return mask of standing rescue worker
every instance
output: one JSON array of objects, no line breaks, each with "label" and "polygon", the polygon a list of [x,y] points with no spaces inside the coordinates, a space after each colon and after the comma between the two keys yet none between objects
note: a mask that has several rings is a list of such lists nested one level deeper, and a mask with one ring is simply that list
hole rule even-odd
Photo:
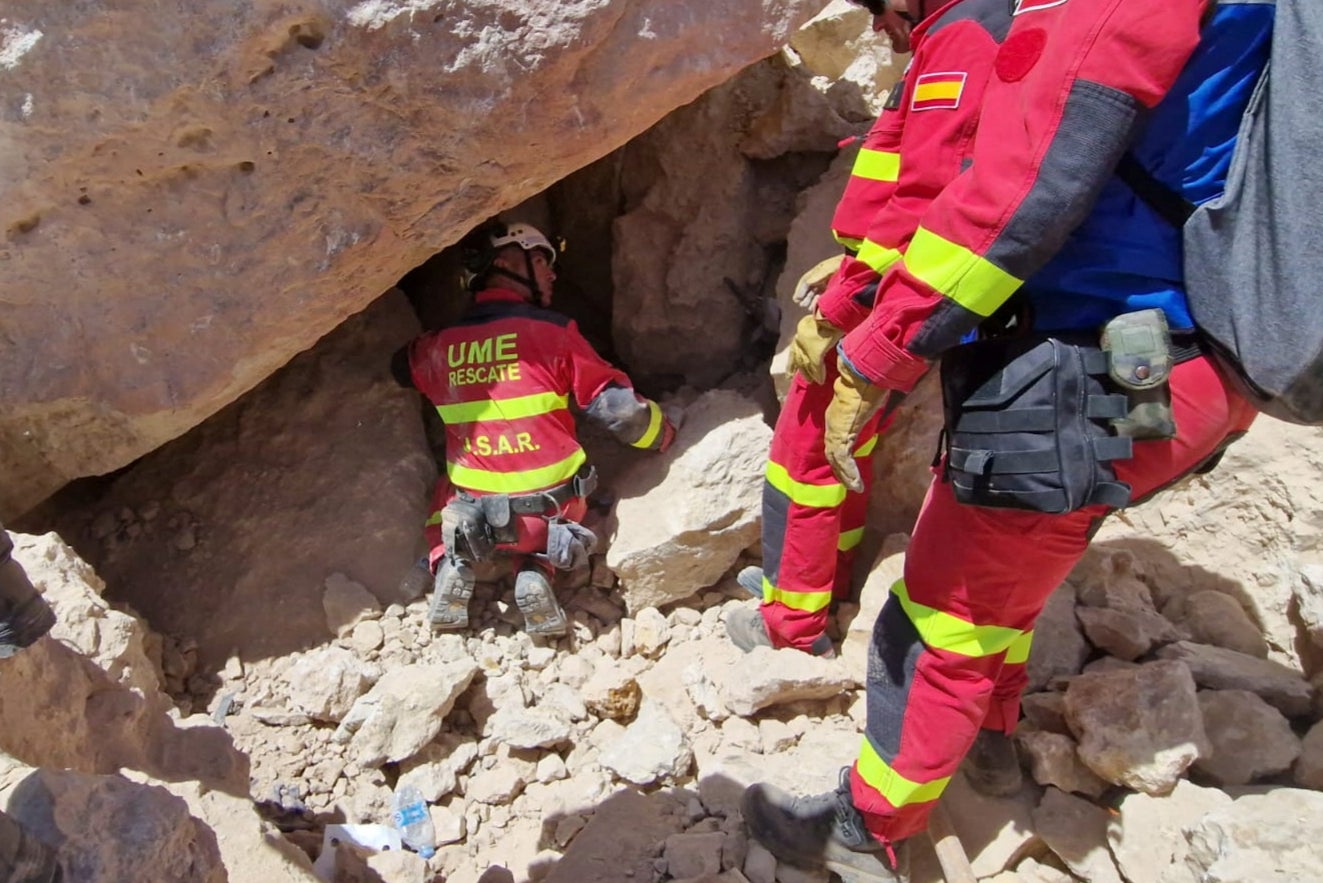
[{"label": "standing rescue worker", "polygon": [[[841,369],[826,419],[827,455],[846,486],[861,486],[852,457],[856,439],[877,407],[912,388],[932,360],[941,356],[948,432],[956,436],[915,525],[903,572],[875,625],[869,663],[867,730],[858,759],[837,791],[802,799],[759,784],[746,791],[744,813],[755,836],[783,860],[888,878],[879,859],[926,826],[928,814],[986,721],[998,674],[1032,627],[1047,598],[1081,558],[1100,520],[1113,508],[1142,499],[1215,462],[1223,447],[1249,427],[1256,414],[1209,357],[1184,346],[1193,336],[1184,294],[1179,233],[1114,173],[1125,157],[1192,203],[1208,202],[1224,190],[1241,117],[1268,57],[1274,6],[1253,0],[1178,0],[1156,5],[1116,0],[1019,0],[984,100],[972,165],[932,203],[903,258],[884,277],[874,312],[840,343]],[[1025,279],[1032,331],[1019,341],[960,341],[1015,294]],[[1071,434],[1084,437],[1070,456],[1052,452]],[[1081,395],[1052,397],[1056,382],[1075,384]],[[1129,382],[1150,374],[1167,378],[1160,389]]]},{"label": "standing rescue worker", "polygon": [[[880,275],[899,258],[929,203],[962,171],[970,156],[981,100],[999,44],[1010,27],[1010,8],[1006,0],[957,0],[928,15],[936,4],[917,0],[865,3],[874,16],[874,30],[885,30],[902,51],[912,45],[914,56],[862,145],[832,222],[833,236],[851,252],[841,260],[812,313],[802,318],[790,347],[791,384],[775,428],[763,492],[763,568],[750,568],[740,574],[741,583],[760,592],[763,602],[759,610],[739,609],[728,616],[727,629],[733,641],[747,652],[755,646],[791,647],[827,657],[835,653],[826,631],[832,601],[848,599],[853,558],[863,537],[872,454],[882,427],[876,414],[860,430],[853,453],[865,482],[861,490],[848,489],[834,474],[824,454],[823,420],[837,374],[836,343],[870,314]],[[912,14],[921,21],[911,32],[895,25]]]},{"label": "standing rescue worker", "polygon": [[557,251],[543,234],[529,225],[495,222],[482,226],[462,242],[469,287],[476,292],[472,307],[456,325],[420,336],[396,354],[392,367],[398,381],[423,393],[435,407],[446,429],[446,466],[427,528],[435,584],[427,616],[435,629],[464,629],[475,581],[473,565],[497,553],[515,558],[515,599],[530,635],[564,635],[568,624],[552,588],[553,569],[569,569],[586,562],[596,538],[581,524],[596,477],[577,438],[570,400],[625,444],[645,450],[666,450],[676,431],[657,404],[636,394],[628,377],[601,358],[567,317],[549,310]]}]

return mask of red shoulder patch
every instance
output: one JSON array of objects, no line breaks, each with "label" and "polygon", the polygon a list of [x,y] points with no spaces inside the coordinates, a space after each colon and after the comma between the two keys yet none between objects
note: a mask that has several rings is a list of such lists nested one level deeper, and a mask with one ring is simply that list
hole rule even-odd
[{"label": "red shoulder patch", "polygon": [[1009,83],[1016,82],[1024,78],[1032,69],[1041,57],[1047,40],[1047,33],[1041,28],[1034,27],[1021,31],[1010,36],[1000,48],[995,59],[995,73],[1001,81]]}]

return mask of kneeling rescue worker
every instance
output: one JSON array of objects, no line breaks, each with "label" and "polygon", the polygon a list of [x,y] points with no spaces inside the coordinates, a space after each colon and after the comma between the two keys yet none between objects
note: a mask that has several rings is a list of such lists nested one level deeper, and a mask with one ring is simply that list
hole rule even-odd
[{"label": "kneeling rescue worker", "polygon": [[585,564],[597,538],[580,524],[597,479],[577,438],[570,400],[623,443],[640,449],[664,451],[674,438],[675,428],[656,403],[636,394],[628,377],[599,356],[569,318],[550,310],[557,248],[533,226],[492,221],[478,228],[460,244],[474,304],[456,325],[420,336],[395,354],[391,368],[398,382],[425,394],[445,425],[446,463],[426,528],[435,580],[428,616],[434,629],[464,629],[475,582],[474,565],[498,554],[515,558],[515,599],[530,635],[564,635],[568,622],[552,588],[553,571]]},{"label": "kneeling rescue worker", "polygon": [[[799,799],[762,783],[748,789],[741,808],[754,836],[786,863],[835,870],[847,881],[904,880],[904,840],[918,833],[983,726],[1014,727],[1019,697],[997,696],[1003,669],[1021,663],[1036,620],[1049,596],[1077,564],[1105,515],[1214,466],[1225,446],[1248,429],[1257,412],[1201,344],[1188,309],[1181,237],[1124,174],[1132,164],[1194,205],[1223,195],[1245,109],[1267,62],[1275,9],[1263,0],[1170,0],[1159,5],[1122,0],[1017,0],[981,108],[972,165],[931,202],[902,259],[886,270],[870,315],[841,340],[833,399],[825,414],[825,454],[844,485],[860,486],[853,453],[874,412],[911,390],[933,360],[941,360],[947,450],[912,533],[903,570],[874,626],[868,666],[866,731],[857,760],[834,791]],[[1013,334],[966,340],[1015,296],[1025,308]]]}]

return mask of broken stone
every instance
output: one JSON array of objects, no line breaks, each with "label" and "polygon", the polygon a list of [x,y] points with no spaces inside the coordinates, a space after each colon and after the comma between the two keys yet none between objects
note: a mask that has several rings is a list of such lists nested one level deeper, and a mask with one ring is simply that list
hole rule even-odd
[{"label": "broken stone", "polygon": [[1259,658],[1267,658],[1268,646],[1260,627],[1254,623],[1244,608],[1233,598],[1225,593],[1213,590],[1204,590],[1192,594],[1185,599],[1182,623],[1190,633],[1194,642],[1221,647]]},{"label": "broken stone", "polygon": [[636,719],[616,738],[604,746],[600,758],[601,764],[626,780],[641,785],[647,785],[662,779],[676,779],[687,773],[692,766],[693,756],[685,734],[661,704],[645,698]]},{"label": "broken stone", "polygon": [[1124,883],[1106,846],[1106,835],[1108,816],[1105,810],[1083,799],[1049,786],[1039,807],[1033,814],[1034,827],[1053,853],[1064,862],[1075,876],[1093,883]]},{"label": "broken stone", "polygon": [[351,651],[332,646],[301,656],[290,668],[285,676],[289,686],[289,701],[313,719],[338,723],[349,711],[355,702],[381,675],[377,667],[364,664]]},{"label": "broken stone", "polygon": [[1108,823],[1107,838],[1118,867],[1127,881],[1153,880],[1159,883],[1197,883],[1196,877],[1186,864],[1188,849],[1184,832],[1210,811],[1231,804],[1231,798],[1218,789],[1202,787],[1181,779],[1169,795],[1155,796],[1138,793],[1126,794]]},{"label": "broken stone", "polygon": [[1069,582],[1064,582],[1049,597],[1034,626],[1034,634],[1027,666],[1028,678],[1027,692],[1032,693],[1042,690],[1057,677],[1072,677],[1078,673],[1092,650],[1084,636],[1075,615],[1075,587]]},{"label": "broken stone", "polygon": [[341,722],[333,737],[337,742],[348,743],[357,762],[366,767],[376,767],[386,762],[404,760],[414,755],[436,736],[455,701],[467,688],[478,670],[475,662],[440,665],[413,665],[387,672],[368,693],[358,699]]},{"label": "broken stone", "polygon": [[337,571],[326,578],[322,601],[328,628],[336,637],[346,637],[360,621],[380,617],[381,605],[377,598],[363,586]]},{"label": "broken stone", "polygon": [[1189,667],[1196,683],[1201,687],[1217,690],[1246,690],[1256,694],[1289,717],[1298,717],[1309,713],[1312,701],[1312,688],[1301,674],[1279,663],[1223,648],[1183,641],[1162,648],[1157,652],[1160,658],[1180,661]]},{"label": "broken stone", "polygon": [[1203,716],[1204,727],[1212,747],[1211,754],[1196,761],[1193,768],[1219,785],[1242,785],[1289,769],[1301,752],[1301,743],[1284,716],[1253,693],[1237,690],[1201,691],[1197,697]]},{"label": "broken stone", "polygon": [[1051,785],[1069,793],[1077,793],[1096,798],[1101,796],[1111,785],[1096,775],[1078,758],[1075,741],[1068,736],[1057,733],[1039,731],[1022,727],[1016,734],[1016,740],[1029,758],[1033,778],[1039,785]]}]

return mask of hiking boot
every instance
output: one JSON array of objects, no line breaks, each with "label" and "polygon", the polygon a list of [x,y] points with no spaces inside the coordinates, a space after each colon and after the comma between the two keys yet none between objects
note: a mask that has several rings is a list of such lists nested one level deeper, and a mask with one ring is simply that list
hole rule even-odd
[{"label": "hiking boot", "polygon": [[551,584],[547,576],[538,569],[521,570],[516,577],[515,590],[516,603],[525,620],[525,632],[532,636],[563,636],[567,630],[567,618],[556,598]]},{"label": "hiking boot", "polygon": [[427,556],[423,556],[415,562],[401,579],[398,588],[399,596],[409,601],[416,599],[424,595],[429,587],[433,585],[434,579]]},{"label": "hiking boot", "polygon": [[54,848],[35,837],[20,825],[16,820],[0,811],[0,879],[18,883],[59,883],[64,879]]},{"label": "hiking boot", "polygon": [[55,613],[39,592],[34,588],[19,564],[6,556],[0,563],[0,658],[8,658],[19,650],[27,647],[49,632],[56,621]]},{"label": "hiking boot", "polygon": [[1019,792],[1023,783],[1023,777],[1016,748],[1013,739],[1000,731],[981,728],[962,766],[966,780],[978,793],[991,797],[1009,797]]},{"label": "hiking boot", "polygon": [[762,568],[757,566],[747,566],[739,571],[736,577],[736,583],[750,595],[748,596],[762,600],[764,596],[763,586],[764,572]]},{"label": "hiking boot", "polygon": [[897,868],[890,864],[886,846],[868,833],[861,816],[852,803],[848,767],[842,769],[837,789],[824,794],[808,797],[795,797],[776,787],[762,783],[753,784],[745,791],[741,805],[744,818],[751,834],[780,861],[805,870],[827,869],[836,873],[847,883],[905,883],[908,879],[908,856],[903,843],[894,846]]},{"label": "hiking boot", "polygon": [[[773,643],[767,631],[766,624],[759,608],[738,607],[726,617],[726,631],[731,640],[738,648],[747,653],[759,646],[774,647]],[[824,658],[834,658],[836,654],[830,638],[824,633],[814,640],[808,652],[812,655]]]},{"label": "hiking boot", "polygon": [[435,586],[428,610],[428,620],[433,628],[439,630],[453,630],[467,627],[469,619],[468,609],[476,581],[472,568],[467,563],[445,558],[439,563],[435,580]]}]

